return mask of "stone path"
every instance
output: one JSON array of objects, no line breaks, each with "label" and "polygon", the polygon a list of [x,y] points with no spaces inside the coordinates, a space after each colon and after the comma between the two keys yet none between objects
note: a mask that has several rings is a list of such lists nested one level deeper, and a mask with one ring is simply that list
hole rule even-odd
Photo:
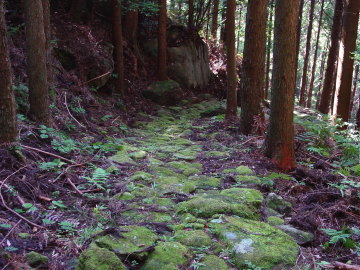
[{"label": "stone path", "polygon": [[[122,188],[120,193],[112,197],[107,208],[111,211],[115,221],[113,229],[94,238],[88,249],[81,254],[77,270],[108,269],[133,269],[156,270],[191,269],[215,270],[238,269],[290,269],[297,259],[299,248],[294,238],[277,228],[283,224],[282,215],[288,213],[291,205],[272,193],[265,201],[262,193],[256,189],[263,181],[261,176],[257,176],[250,167],[233,163],[232,155],[241,149],[235,144],[225,145],[217,140],[218,136],[233,138],[231,134],[211,132],[211,128],[216,121],[222,120],[223,105],[214,99],[193,105],[160,109],[157,116],[149,123],[137,123],[137,128],[131,131],[121,151],[109,158],[108,172],[115,174],[125,166],[132,169],[126,187]],[[232,185],[224,185],[224,180],[229,176],[233,181]],[[120,179],[119,186],[123,185],[125,179]],[[268,213],[267,217],[261,216],[264,212]],[[259,220],[268,220],[267,224]]]}]

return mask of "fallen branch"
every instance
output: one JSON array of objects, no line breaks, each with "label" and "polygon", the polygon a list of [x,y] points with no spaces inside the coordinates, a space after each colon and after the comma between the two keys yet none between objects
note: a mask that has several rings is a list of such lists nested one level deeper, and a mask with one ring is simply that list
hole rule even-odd
[{"label": "fallen branch", "polygon": [[91,79],[87,81],[80,84],[79,86],[82,86],[88,83],[101,78],[110,74],[111,74],[111,71],[110,71],[108,72],[107,72],[101,75]]},{"label": "fallen branch", "polygon": [[345,270],[360,270],[360,266],[356,265],[351,265],[339,262],[333,262],[332,265],[336,268],[334,269]]},{"label": "fallen branch", "polygon": [[44,151],[40,149],[34,148],[29,146],[23,145],[19,145],[22,147],[26,149],[35,151],[41,153],[51,156],[55,157],[67,162],[68,163],[75,164],[73,165],[78,165],[77,163],[71,160],[65,158],[61,156],[48,152]]},{"label": "fallen branch", "polygon": [[79,195],[83,196],[83,191],[82,193],[68,177],[67,180],[68,182]]}]

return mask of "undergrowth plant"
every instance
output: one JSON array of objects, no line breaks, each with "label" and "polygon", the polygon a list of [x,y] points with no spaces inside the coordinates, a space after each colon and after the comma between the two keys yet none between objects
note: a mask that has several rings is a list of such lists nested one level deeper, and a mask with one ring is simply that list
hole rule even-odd
[{"label": "undergrowth plant", "polygon": [[345,248],[352,249],[354,249],[356,253],[360,254],[360,243],[354,240],[355,238],[360,236],[360,229],[356,228],[357,227],[351,228],[344,226],[341,230],[329,229],[321,229],[323,232],[327,234],[330,238],[330,240],[323,245],[324,249],[328,249],[331,246],[340,245]]}]

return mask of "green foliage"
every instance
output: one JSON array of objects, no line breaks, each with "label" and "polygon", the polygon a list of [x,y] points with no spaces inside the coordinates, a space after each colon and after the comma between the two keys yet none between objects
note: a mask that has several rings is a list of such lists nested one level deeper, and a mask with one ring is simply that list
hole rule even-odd
[{"label": "green foliage", "polygon": [[17,108],[25,109],[28,108],[28,102],[29,88],[25,85],[21,83],[17,85],[14,85],[13,87],[15,95],[16,102]]},{"label": "green foliage", "polygon": [[258,267],[253,264],[252,262],[246,261],[245,262],[246,268],[244,269],[249,270],[262,270],[263,268]]},{"label": "green foliage", "polygon": [[40,163],[39,168],[44,171],[51,171],[53,170],[58,173],[60,172],[60,168],[66,164],[59,159],[54,159],[53,161],[49,162],[44,162]]},{"label": "green foliage", "polygon": [[78,143],[62,132],[56,130],[52,128],[49,128],[43,125],[40,125],[40,137],[43,139],[49,139],[51,140],[51,144],[55,150],[56,150],[62,153],[69,153],[79,148],[80,146]]},{"label": "green foliage", "polygon": [[13,26],[8,26],[7,33],[10,38],[12,36],[21,30],[25,25],[25,23],[21,23],[21,24]]},{"label": "green foliage", "polygon": [[320,229],[324,232],[329,236],[330,236],[330,240],[323,245],[325,249],[329,248],[330,245],[334,245],[339,244],[346,248],[355,248],[358,250],[360,247],[360,243],[356,242],[353,238],[354,236],[358,236],[360,235],[360,231],[359,229],[355,227],[351,229],[349,227],[345,226],[340,230],[340,231],[332,229]]},{"label": "green foliage", "polygon": [[77,231],[76,229],[76,225],[74,223],[67,221],[63,221],[59,223],[59,228],[60,232],[70,234],[72,234]]},{"label": "green foliage", "polygon": [[109,174],[108,172],[101,168],[96,168],[93,172],[91,177],[83,177],[87,180],[92,184],[99,188],[103,190],[106,190],[107,182]]}]

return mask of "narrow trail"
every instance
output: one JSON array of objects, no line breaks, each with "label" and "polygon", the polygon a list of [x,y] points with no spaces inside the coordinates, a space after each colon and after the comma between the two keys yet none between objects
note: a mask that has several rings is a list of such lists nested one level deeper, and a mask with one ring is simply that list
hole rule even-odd
[{"label": "narrow trail", "polygon": [[[268,164],[257,155],[256,145],[261,145],[261,138],[250,139],[239,136],[236,127],[228,127],[224,133],[223,118],[223,104],[215,100],[180,107],[162,108],[150,122],[138,122],[125,139],[120,151],[114,155],[106,157],[108,164],[107,172],[118,176],[113,178],[112,189],[116,189],[117,193],[93,214],[103,219],[108,217],[111,228],[92,238],[88,249],[83,252],[79,259],[78,269],[142,269],[146,270],[197,269],[217,270],[234,269],[254,269],[265,268],[290,269],[297,259],[299,248],[295,240],[276,226],[285,227],[282,217],[290,213],[292,205],[274,194],[264,194],[258,190],[264,182],[263,176],[268,173],[267,168]],[[303,232],[303,238],[312,236]],[[122,178],[122,182],[117,182],[117,178]],[[123,175],[127,176],[125,183],[123,179]],[[249,148],[249,143],[256,147]]]}]

